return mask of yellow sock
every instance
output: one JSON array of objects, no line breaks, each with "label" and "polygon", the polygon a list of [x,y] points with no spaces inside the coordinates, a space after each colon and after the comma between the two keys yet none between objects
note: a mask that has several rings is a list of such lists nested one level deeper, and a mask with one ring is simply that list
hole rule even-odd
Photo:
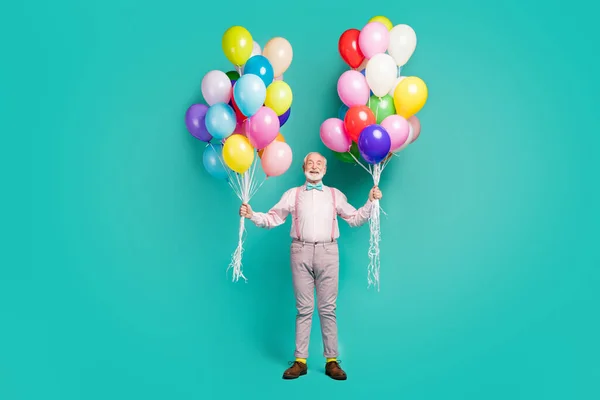
[{"label": "yellow sock", "polygon": [[326,362],[328,363],[333,361],[337,361],[337,359],[335,358],[326,358]]},{"label": "yellow sock", "polygon": [[303,358],[296,358],[296,361],[301,363],[305,364],[307,363],[307,359]]}]

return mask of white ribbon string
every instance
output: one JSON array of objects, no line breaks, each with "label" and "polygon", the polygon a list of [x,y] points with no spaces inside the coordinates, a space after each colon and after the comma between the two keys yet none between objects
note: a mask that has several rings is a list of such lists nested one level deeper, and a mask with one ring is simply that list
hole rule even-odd
[{"label": "white ribbon string", "polygon": [[[380,288],[380,249],[379,245],[381,238],[380,226],[381,214],[387,215],[381,208],[379,200],[374,200],[372,205],[370,218],[369,219],[370,235],[368,255],[369,255],[368,276],[367,274],[368,287],[375,286],[379,292]],[[366,166],[359,161],[351,152],[349,152],[358,165],[359,165],[373,177],[374,186],[379,186],[381,174],[385,167],[390,161],[392,157],[388,157],[380,163]]]},{"label": "white ribbon string", "polygon": [[[379,244],[381,239],[380,224],[380,214],[381,210],[379,200],[374,200],[371,211],[371,215],[369,220],[370,234],[369,256],[368,277],[368,287],[375,286],[379,292],[380,286],[380,251]],[[381,163],[373,165],[372,174],[374,185],[378,187],[382,169]]]},{"label": "white ribbon string", "polygon": [[[230,170],[225,164],[220,154],[219,159],[228,175],[228,183],[234,193],[243,204],[248,204],[266,180],[266,178],[259,184],[257,184],[256,175],[256,168],[257,162],[255,158],[251,167],[245,172],[241,174]],[[245,217],[240,217],[239,225],[238,240],[237,246],[232,255],[231,261],[226,271],[233,270],[232,281],[237,282],[240,278],[247,282],[247,278],[243,274],[242,262],[244,247],[243,249],[245,229]],[[214,147],[209,142],[209,146]]]}]

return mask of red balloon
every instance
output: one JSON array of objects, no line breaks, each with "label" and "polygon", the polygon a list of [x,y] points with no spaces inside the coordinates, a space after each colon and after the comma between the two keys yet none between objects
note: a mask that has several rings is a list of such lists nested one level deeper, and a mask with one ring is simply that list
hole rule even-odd
[{"label": "red balloon", "polygon": [[344,121],[346,130],[350,138],[355,142],[357,142],[361,132],[364,128],[377,122],[375,116],[370,108],[364,105],[360,106],[354,106],[349,108],[345,116]]},{"label": "red balloon", "polygon": [[344,61],[352,68],[358,68],[362,63],[365,58],[358,44],[358,39],[361,32],[357,29],[349,29],[344,32],[340,37],[338,45],[338,49],[341,56]]},{"label": "red balloon", "polygon": [[248,118],[239,110],[239,109],[232,95],[231,100],[231,105],[233,109],[235,112],[237,120],[238,121],[242,122]]}]

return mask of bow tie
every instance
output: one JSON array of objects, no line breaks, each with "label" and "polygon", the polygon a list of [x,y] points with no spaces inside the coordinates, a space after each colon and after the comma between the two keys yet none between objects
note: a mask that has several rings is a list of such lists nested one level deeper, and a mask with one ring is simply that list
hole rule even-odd
[{"label": "bow tie", "polygon": [[320,182],[316,184],[308,183],[307,183],[306,188],[307,192],[309,190],[316,189],[320,191],[323,191],[323,184]]}]

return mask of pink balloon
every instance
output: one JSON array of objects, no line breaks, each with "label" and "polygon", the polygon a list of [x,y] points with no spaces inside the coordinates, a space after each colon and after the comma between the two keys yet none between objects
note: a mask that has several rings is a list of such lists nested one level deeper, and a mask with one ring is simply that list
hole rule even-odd
[{"label": "pink balloon", "polygon": [[413,139],[412,137],[411,143],[412,143],[417,139],[420,134],[421,129],[421,125],[419,120],[416,116],[413,116],[409,117],[408,122],[410,125],[413,131]]},{"label": "pink balloon", "polygon": [[292,161],[292,151],[290,147],[287,143],[279,141],[274,141],[265,148],[261,159],[261,163],[263,170],[268,177],[273,177],[281,175],[287,171],[291,165]]},{"label": "pink balloon", "polygon": [[350,107],[358,105],[364,105],[369,101],[370,90],[365,77],[362,73],[354,70],[350,70],[343,73],[338,80],[337,87],[338,94],[341,100],[346,106]]},{"label": "pink balloon", "polygon": [[390,115],[381,122],[381,126],[387,131],[391,140],[390,153],[398,150],[405,144],[409,137],[410,126],[407,120],[403,117],[399,115]]},{"label": "pink balloon", "polygon": [[336,118],[329,118],[323,122],[320,128],[320,137],[325,146],[336,152],[346,152],[350,149],[352,142],[345,128],[344,120]]},{"label": "pink balloon", "polygon": [[386,26],[379,22],[371,22],[364,26],[359,35],[359,47],[366,59],[369,59],[379,53],[385,53],[389,44],[389,32]]},{"label": "pink balloon", "polygon": [[245,133],[251,144],[255,149],[259,150],[264,148],[274,141],[278,134],[280,127],[280,123],[277,115],[270,107],[262,106],[254,115],[246,120],[245,127]]}]

